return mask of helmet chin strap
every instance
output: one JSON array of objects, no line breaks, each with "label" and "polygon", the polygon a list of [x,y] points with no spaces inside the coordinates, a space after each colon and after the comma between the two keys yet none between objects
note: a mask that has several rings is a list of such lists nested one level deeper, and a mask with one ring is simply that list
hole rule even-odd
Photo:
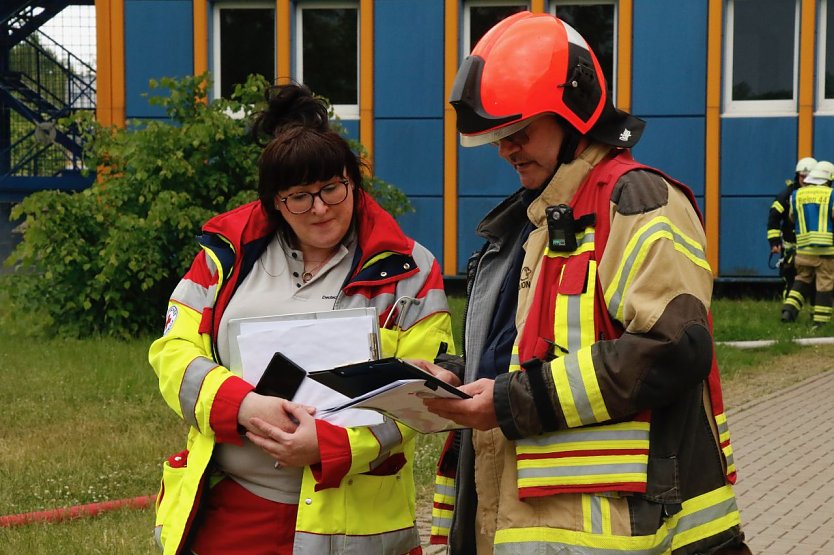
[{"label": "helmet chin strap", "polygon": [[561,126],[562,127],[564,136],[560,148],[557,160],[557,170],[563,164],[571,163],[576,158],[576,151],[582,136],[579,132],[570,125],[562,123]]},{"label": "helmet chin strap", "polygon": [[557,156],[557,163],[553,173],[543,182],[542,187],[546,186],[553,178],[555,174],[562,165],[571,163],[575,158],[577,149],[582,136],[578,131],[568,124],[560,121],[560,125],[563,131],[563,139],[559,148],[559,152]]}]

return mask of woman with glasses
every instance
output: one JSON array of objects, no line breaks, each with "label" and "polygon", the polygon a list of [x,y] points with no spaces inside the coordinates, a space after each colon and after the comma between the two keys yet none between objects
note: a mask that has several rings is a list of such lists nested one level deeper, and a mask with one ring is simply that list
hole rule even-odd
[{"label": "woman with glasses", "polygon": [[[361,163],[343,138],[329,128],[326,106],[305,87],[293,84],[272,89],[267,109],[255,120],[253,132],[265,145],[259,160],[259,200],[218,216],[206,223],[199,239],[202,249],[171,296],[163,336],[152,344],[149,355],[166,402],[189,426],[187,450],[170,457],[164,466],[162,486],[157,503],[156,537],[166,553],[228,554],[355,553],[394,555],[421,553],[420,540],[415,524],[415,489],[412,472],[415,431],[388,419],[376,426],[345,428],[315,418],[311,410],[281,398],[258,395],[250,384],[228,369],[230,354],[229,323],[232,319],[375,306],[380,322],[383,356],[431,359],[446,345],[452,347],[451,324],[439,266],[430,252],[404,234],[393,219],[362,188]],[[407,314],[395,311],[402,298],[411,300]],[[382,323],[396,320],[393,330]]]}]

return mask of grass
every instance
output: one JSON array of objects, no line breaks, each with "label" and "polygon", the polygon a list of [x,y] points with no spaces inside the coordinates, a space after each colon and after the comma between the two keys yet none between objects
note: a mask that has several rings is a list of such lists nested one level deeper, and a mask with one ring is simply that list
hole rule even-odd
[{"label": "grass", "polygon": [[[150,337],[125,342],[108,339],[79,340],[33,337],[25,331],[33,325],[26,314],[10,318],[0,282],[0,482],[0,516],[152,494],[158,489],[161,460],[184,446],[186,429],[161,399],[154,374],[146,359]],[[119,510],[96,517],[57,523],[0,528],[0,553],[109,553],[132,554],[157,553],[152,543],[153,510]],[[784,340],[798,336],[825,335],[827,330],[813,333],[806,313],[800,323],[788,327],[779,323],[779,303],[774,300],[718,300],[713,304],[716,340],[777,339],[781,342],[765,349],[743,350],[719,345],[718,354],[724,376],[730,383],[747,381],[773,366],[773,361],[788,361],[808,350]],[[437,454],[444,435],[421,436],[415,466],[421,506],[428,506]],[[460,350],[462,298],[451,298],[457,346]]]}]

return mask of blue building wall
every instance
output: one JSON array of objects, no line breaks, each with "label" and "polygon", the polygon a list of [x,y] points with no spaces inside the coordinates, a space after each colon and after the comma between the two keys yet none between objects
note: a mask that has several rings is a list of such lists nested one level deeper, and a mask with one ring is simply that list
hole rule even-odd
[{"label": "blue building wall", "polygon": [[400,222],[407,233],[440,257],[443,249],[443,122],[444,100],[443,59],[444,5],[443,0],[381,0],[374,4],[375,37],[374,44],[374,147],[375,173],[382,179],[397,186],[409,196],[415,211],[400,218]]},{"label": "blue building wall", "polygon": [[125,0],[124,11],[125,31],[125,112],[127,118],[162,118],[165,114],[161,107],[151,106],[144,95],[150,91],[148,87],[149,80],[164,77],[183,77],[193,74],[193,25],[191,0]]},{"label": "blue building wall", "polygon": [[785,178],[792,178],[796,162],[797,142],[797,117],[729,117],[722,120],[721,131],[721,183],[719,274],[726,277],[767,277],[775,274],[767,265],[769,251],[766,241],[766,222],[768,210],[774,198],[784,186]]},{"label": "blue building wall", "polygon": [[[443,223],[444,168],[443,149],[444,83],[444,0],[375,0],[374,5],[374,158],[376,175],[406,191],[417,211],[400,218],[404,230],[443,259],[444,232]],[[707,0],[672,2],[665,0],[642,0],[633,4],[632,112],[646,120],[648,126],[640,144],[634,150],[637,159],[662,170],[690,186],[704,209],[706,166]],[[792,172],[797,150],[797,117],[724,117],[721,124],[719,273],[721,277],[776,277],[767,266],[767,246],[764,230],[768,206]],[[155,118],[163,115],[160,109],[149,106],[144,96],[149,78],[190,75],[193,71],[191,0],[125,0],[126,111],[129,118]],[[467,257],[483,243],[473,230],[482,217],[520,184],[514,171],[489,147],[470,149],[458,147],[457,186],[458,201],[457,272],[464,272]],[[814,116],[814,155],[834,159],[834,116]],[[359,126],[356,120],[341,121],[350,137],[358,138]]]}]

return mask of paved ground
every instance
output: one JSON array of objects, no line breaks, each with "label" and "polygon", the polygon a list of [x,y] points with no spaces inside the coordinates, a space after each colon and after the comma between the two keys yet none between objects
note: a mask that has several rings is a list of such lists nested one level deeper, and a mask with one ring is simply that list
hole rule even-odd
[{"label": "paved ground", "polygon": [[834,555],[834,371],[828,371],[770,396],[728,411],[728,418],[739,474],[736,488],[744,529],[751,548],[756,555]]},{"label": "paved ground", "polygon": [[[748,544],[755,555],[834,555],[834,371],[828,371],[777,393],[729,410],[728,417],[739,475],[736,491]],[[424,554],[429,555],[444,553],[440,546],[427,547],[424,543]],[[424,514],[420,519],[423,530],[427,533],[428,515]]]}]

